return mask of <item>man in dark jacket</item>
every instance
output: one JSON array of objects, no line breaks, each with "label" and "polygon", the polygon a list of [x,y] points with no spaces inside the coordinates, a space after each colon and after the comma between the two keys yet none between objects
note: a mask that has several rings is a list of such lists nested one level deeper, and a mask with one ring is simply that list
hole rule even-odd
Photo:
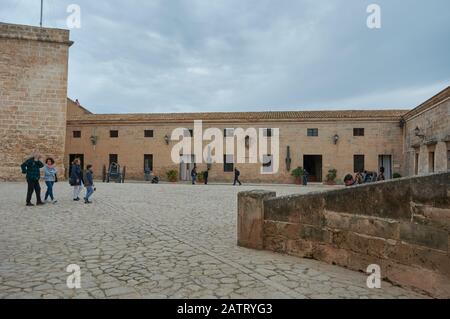
[{"label": "man in dark jacket", "polygon": [[233,184],[235,187],[236,183],[239,183],[240,187],[242,184],[239,179],[240,175],[240,171],[236,168],[235,167],[234,174],[234,182]]},{"label": "man in dark jacket", "polygon": [[91,204],[91,201],[90,203],[89,199],[92,195],[94,193],[94,189],[93,174],[92,165],[88,165],[86,171],[85,170],[83,181],[84,181],[84,185],[86,188],[86,195],[84,199],[85,200],[85,204]]},{"label": "man in dark jacket", "polygon": [[21,166],[22,174],[25,174],[28,186],[27,193],[26,202],[26,206],[35,206],[31,202],[32,196],[34,191],[36,194],[36,205],[44,205],[41,199],[41,190],[39,182],[40,176],[40,170],[45,165],[40,161],[41,157],[38,152],[33,152],[32,157],[25,161]]},{"label": "man in dark jacket", "polygon": [[209,170],[208,168],[206,171],[205,170],[203,174],[204,180],[204,184],[206,185],[208,184]]}]

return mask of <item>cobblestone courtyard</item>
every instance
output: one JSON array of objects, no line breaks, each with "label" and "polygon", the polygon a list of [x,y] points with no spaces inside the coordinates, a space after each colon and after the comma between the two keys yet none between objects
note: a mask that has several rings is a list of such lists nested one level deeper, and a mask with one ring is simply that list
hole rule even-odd
[{"label": "cobblestone courtyard", "polygon": [[[56,184],[57,205],[49,204],[42,207],[25,207],[24,203],[26,187],[24,183],[0,183],[0,298],[406,298],[419,298],[423,296],[383,282],[381,290],[366,288],[366,275],[319,262],[237,247],[236,242],[237,191],[256,189],[276,190],[278,195],[319,190],[314,187],[305,188],[286,186],[233,187],[224,185],[196,186],[187,185],[99,184],[91,205],[71,201],[71,188],[65,183]],[[81,290],[68,290],[66,266],[77,263],[81,268]]]}]

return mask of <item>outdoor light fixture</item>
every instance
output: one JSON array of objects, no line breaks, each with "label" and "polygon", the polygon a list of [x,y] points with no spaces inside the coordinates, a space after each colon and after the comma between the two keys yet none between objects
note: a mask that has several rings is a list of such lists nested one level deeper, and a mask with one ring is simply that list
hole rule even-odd
[{"label": "outdoor light fixture", "polygon": [[425,137],[425,134],[422,133],[419,127],[416,127],[414,131],[414,132],[417,137],[421,137],[421,138]]},{"label": "outdoor light fixture", "polygon": [[338,143],[339,139],[339,135],[337,134],[336,133],[333,137],[333,141],[335,145]]},{"label": "outdoor light fixture", "polygon": [[169,144],[170,139],[168,135],[167,134],[164,136],[164,140],[167,145]]},{"label": "outdoor light fixture", "polygon": [[98,138],[97,136],[92,135],[90,138],[90,140],[92,144],[93,145],[95,146],[97,144]]}]

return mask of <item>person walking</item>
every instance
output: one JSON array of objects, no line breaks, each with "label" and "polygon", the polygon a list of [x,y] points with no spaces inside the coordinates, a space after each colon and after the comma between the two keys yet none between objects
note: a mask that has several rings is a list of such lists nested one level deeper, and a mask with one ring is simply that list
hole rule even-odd
[{"label": "person walking", "polygon": [[93,174],[92,165],[88,165],[84,175],[84,185],[86,188],[86,194],[84,198],[85,204],[91,204],[92,202],[88,200],[92,195],[94,192]]},{"label": "person walking", "polygon": [[204,184],[206,185],[208,184],[209,170],[208,168],[205,172],[204,170],[203,177],[204,175]]},{"label": "person walking", "polygon": [[83,182],[82,179],[82,173],[80,164],[80,160],[78,158],[73,161],[71,168],[70,183],[70,185],[73,186],[73,199],[74,201],[78,201],[80,200],[79,195],[81,191]]},{"label": "person walking", "polygon": [[242,184],[240,180],[239,179],[240,175],[240,171],[236,168],[234,170],[234,181],[233,186],[236,186],[236,182],[237,184],[238,182],[240,187]]},{"label": "person walking", "polygon": [[34,151],[29,159],[26,160],[21,166],[22,174],[26,174],[27,186],[28,184],[27,191],[26,202],[26,206],[35,206],[31,202],[32,196],[34,191],[36,194],[36,205],[40,206],[44,204],[41,199],[41,188],[39,183],[40,175],[40,169],[45,165],[41,161],[41,156],[38,151]]},{"label": "person walking", "polygon": [[57,180],[57,171],[55,167],[55,162],[53,158],[47,158],[45,162],[46,163],[44,167],[44,180],[46,184],[47,188],[45,195],[44,201],[47,202],[49,197],[54,204],[57,202],[54,198],[53,188],[54,184]]},{"label": "person walking", "polygon": [[196,183],[197,173],[197,169],[195,165],[191,172],[192,185],[195,185]]},{"label": "person walking", "polygon": [[309,173],[306,169],[304,169],[303,180],[303,186],[307,186],[308,185]]}]

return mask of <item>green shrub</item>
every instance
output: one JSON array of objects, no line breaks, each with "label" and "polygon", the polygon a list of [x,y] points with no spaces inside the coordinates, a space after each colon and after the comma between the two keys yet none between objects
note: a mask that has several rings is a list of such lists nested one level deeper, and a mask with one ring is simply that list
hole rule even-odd
[{"label": "green shrub", "polygon": [[337,170],[335,169],[330,169],[328,172],[327,176],[326,174],[326,181],[329,182],[335,182],[336,180],[337,174]]},{"label": "green shrub", "polygon": [[166,175],[169,181],[172,182],[177,182],[178,180],[178,172],[175,170],[170,170],[168,171],[167,171]]},{"label": "green shrub", "polygon": [[401,174],[397,173],[394,173],[393,176],[394,179],[397,179],[402,177]]},{"label": "green shrub", "polygon": [[197,181],[201,183],[204,182],[204,172],[202,171],[203,172],[198,172],[197,175]]},{"label": "green shrub", "polygon": [[304,169],[302,167],[298,167],[296,168],[292,171],[291,175],[297,179],[301,179],[304,175]]}]

